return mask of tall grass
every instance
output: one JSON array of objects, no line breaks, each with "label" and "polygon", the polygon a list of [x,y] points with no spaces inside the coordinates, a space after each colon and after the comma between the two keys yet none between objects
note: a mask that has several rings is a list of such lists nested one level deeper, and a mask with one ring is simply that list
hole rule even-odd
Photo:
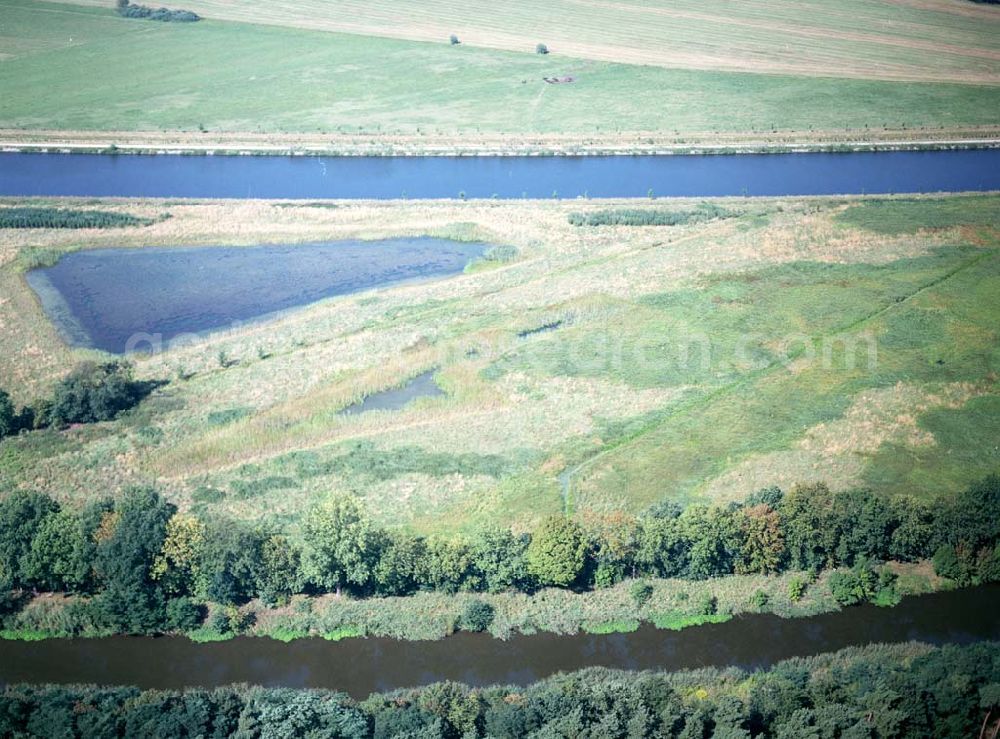
[{"label": "tall grass", "polygon": [[[631,580],[610,587],[578,594],[558,589],[545,589],[531,595],[521,593],[477,594],[422,592],[410,596],[360,600],[331,596],[310,599],[298,596],[291,609],[258,609],[251,633],[285,639],[305,635],[344,638],[366,635],[406,639],[440,639],[457,631],[469,603],[480,600],[492,607],[495,616],[487,631],[502,640],[517,634],[544,632],[560,634],[590,633],[601,634],[633,631],[646,621],[663,628],[678,629],[705,623],[720,623],[739,613],[768,612],[787,617],[811,615],[839,608],[828,588],[829,573],[824,573],[797,602],[789,599],[789,584],[797,573],[786,573],[779,576],[737,576],[705,581],[646,578],[652,589],[651,598],[639,605],[631,594]],[[711,600],[718,613],[705,614],[703,604]],[[762,605],[755,593],[764,593],[767,601]],[[903,573],[915,568],[911,565],[902,565]]]},{"label": "tall grass", "polygon": [[737,216],[732,211],[712,203],[702,203],[692,210],[685,211],[645,208],[641,209],[625,208],[602,210],[586,213],[571,213],[568,217],[569,223],[576,226],[671,226],[696,224],[718,219],[731,218]]},{"label": "tall grass", "polygon": [[94,210],[82,210],[48,207],[21,207],[0,207],[0,228],[21,229],[62,229],[115,228],[145,226],[154,223],[154,219],[139,217],[125,213]]}]

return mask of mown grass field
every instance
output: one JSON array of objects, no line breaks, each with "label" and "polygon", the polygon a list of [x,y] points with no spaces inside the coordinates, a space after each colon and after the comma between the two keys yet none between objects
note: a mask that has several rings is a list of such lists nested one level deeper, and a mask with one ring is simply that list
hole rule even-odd
[{"label": "mown grass field", "polygon": [[[465,45],[530,53],[538,42],[545,42],[553,53],[573,58],[676,68],[745,71],[919,81],[988,81],[996,85],[1000,71],[1000,15],[992,8],[945,0],[889,3],[867,0],[839,2],[773,0],[733,3],[698,0],[603,0],[557,0],[540,4],[527,0],[497,3],[438,0],[416,3],[399,0],[307,0],[268,2],[221,0],[188,0],[183,4],[208,18],[444,43],[455,33]],[[106,7],[104,0],[76,0],[86,5]]]},{"label": "mown grass field", "polygon": [[[455,18],[481,19],[484,39],[495,34],[503,43],[447,45],[447,32],[433,42],[394,38],[378,19],[419,29],[395,3],[338,4],[191,3],[209,18],[191,25],[121,19],[103,1],[99,7],[19,0],[0,3],[0,128],[75,131],[184,131],[206,136],[221,132],[452,136],[552,134],[620,135],[640,132],[677,137],[700,135],[846,132],[877,138],[880,130],[915,130],[916,139],[936,129],[995,128],[1000,101],[1000,24],[994,11],[969,4],[967,14],[856,1],[851,4],[891,38],[883,43],[859,40],[850,8],[824,12],[782,4],[783,28],[827,28],[819,37],[759,28],[768,12],[760,3],[735,13],[738,23],[722,20],[730,11],[662,8],[599,3],[546,10],[548,21],[538,21],[527,2],[459,13]],[[729,63],[684,58],[663,66],[623,53],[569,55],[553,37],[549,56],[534,54],[536,28],[584,38],[606,33],[613,48],[633,42],[648,50],[684,48],[673,36],[680,33],[691,48],[710,47],[706,55],[730,54]],[[367,36],[329,31],[324,19],[347,19],[364,24],[370,16],[375,25]],[[446,18],[458,6],[432,3],[412,12]],[[260,12],[263,25],[219,20]],[[729,43],[746,31],[755,40],[745,48]],[[574,76],[571,84],[546,84],[544,77]],[[501,17],[519,25],[506,30],[499,25]]]},{"label": "mown grass field", "polygon": [[[303,512],[335,490],[357,493],[380,520],[425,532],[458,530],[489,520],[521,527],[553,512],[639,511],[661,500],[726,502],[768,485],[824,480],[836,488],[860,486],[932,500],[1000,468],[998,365],[1000,361],[1000,196],[878,199],[734,199],[714,201],[732,217],[678,226],[573,226],[568,215],[614,208],[691,210],[694,201],[409,202],[293,203],[184,201],[75,201],[73,206],[159,219],[147,226],[72,231],[17,229],[0,230],[0,382],[20,403],[45,394],[49,385],[87,352],[64,347],[24,281],[23,271],[71,249],[111,246],[274,243],[423,234],[481,240],[515,247],[514,261],[476,265],[459,277],[334,298],[271,322],[213,335],[196,345],[137,360],[139,376],[172,380],[133,412],[111,423],[34,433],[0,443],[0,476],[8,486],[42,487],[64,498],[92,498],[131,484],[153,482],[183,506],[246,517],[275,516],[293,527]],[[398,411],[342,416],[337,411],[367,394],[400,384],[431,368],[448,396],[421,399]],[[1,205],[47,205],[47,201],[5,201]]]}]

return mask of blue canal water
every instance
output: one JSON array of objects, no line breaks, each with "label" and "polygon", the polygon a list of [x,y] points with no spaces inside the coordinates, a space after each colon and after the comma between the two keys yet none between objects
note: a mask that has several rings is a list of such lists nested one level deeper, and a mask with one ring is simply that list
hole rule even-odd
[{"label": "blue canal water", "polygon": [[827,153],[655,156],[528,157],[327,157],[135,155],[0,153],[0,195],[249,198],[343,198],[347,199],[510,198],[641,197],[648,195],[693,197],[856,194],[1000,190],[1000,149]]}]

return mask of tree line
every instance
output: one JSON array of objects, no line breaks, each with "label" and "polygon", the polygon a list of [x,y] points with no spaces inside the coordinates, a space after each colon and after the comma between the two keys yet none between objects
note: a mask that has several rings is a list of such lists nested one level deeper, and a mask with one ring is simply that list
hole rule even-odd
[{"label": "tree line", "polygon": [[473,688],[452,681],[371,696],[359,702],[332,691],[232,686],[213,690],[161,691],[121,687],[7,686],[0,694],[0,736],[77,737],[286,737],[450,739],[481,737],[577,737],[581,739],[636,739],[664,737],[747,739],[764,736],[791,739],[834,737],[996,737],[1000,724],[1000,645],[993,642],[966,646],[880,645],[785,661],[752,673],[739,669],[629,673],[600,667],[559,675],[528,685]]},{"label": "tree line", "polygon": [[867,490],[832,492],[823,484],[761,490],[742,503],[719,506],[661,504],[636,517],[622,513],[581,521],[559,516],[544,519],[528,534],[488,525],[467,536],[424,537],[377,525],[354,497],[336,496],[307,513],[295,537],[272,526],[181,512],[153,489],[141,488],[76,509],[64,506],[45,494],[19,490],[0,499],[0,590],[4,593],[0,611],[14,612],[27,591],[59,591],[88,596],[71,602],[73,622],[120,633],[150,633],[197,628],[205,616],[204,603],[241,604],[256,598],[269,605],[286,603],[293,594],[349,593],[356,597],[412,594],[417,591],[468,592],[533,591],[541,587],[600,588],[641,576],[699,580],[726,575],[854,567],[832,584],[836,598],[845,604],[873,597],[886,584],[871,563],[888,560],[913,561],[932,557],[939,573],[964,584],[1000,580],[1000,477],[991,476],[949,499],[932,504],[905,498],[889,500]]}]

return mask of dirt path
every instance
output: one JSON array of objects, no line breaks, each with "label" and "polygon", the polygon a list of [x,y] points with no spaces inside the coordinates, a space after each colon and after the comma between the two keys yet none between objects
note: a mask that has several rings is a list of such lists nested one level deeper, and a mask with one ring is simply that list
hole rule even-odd
[{"label": "dirt path", "polygon": [[[823,131],[772,133],[732,133],[696,132],[673,136],[652,130],[602,134],[474,134],[413,135],[377,133],[337,134],[226,132],[88,131],[0,129],[0,151],[15,151],[189,153],[373,155],[415,156],[461,154],[497,155],[562,154],[662,154],[713,151],[802,151],[849,147],[864,149],[884,147],[913,148],[979,146],[1000,146],[1000,124],[991,126],[938,129],[899,129],[889,130]],[[542,84],[535,107],[550,86]]]}]

